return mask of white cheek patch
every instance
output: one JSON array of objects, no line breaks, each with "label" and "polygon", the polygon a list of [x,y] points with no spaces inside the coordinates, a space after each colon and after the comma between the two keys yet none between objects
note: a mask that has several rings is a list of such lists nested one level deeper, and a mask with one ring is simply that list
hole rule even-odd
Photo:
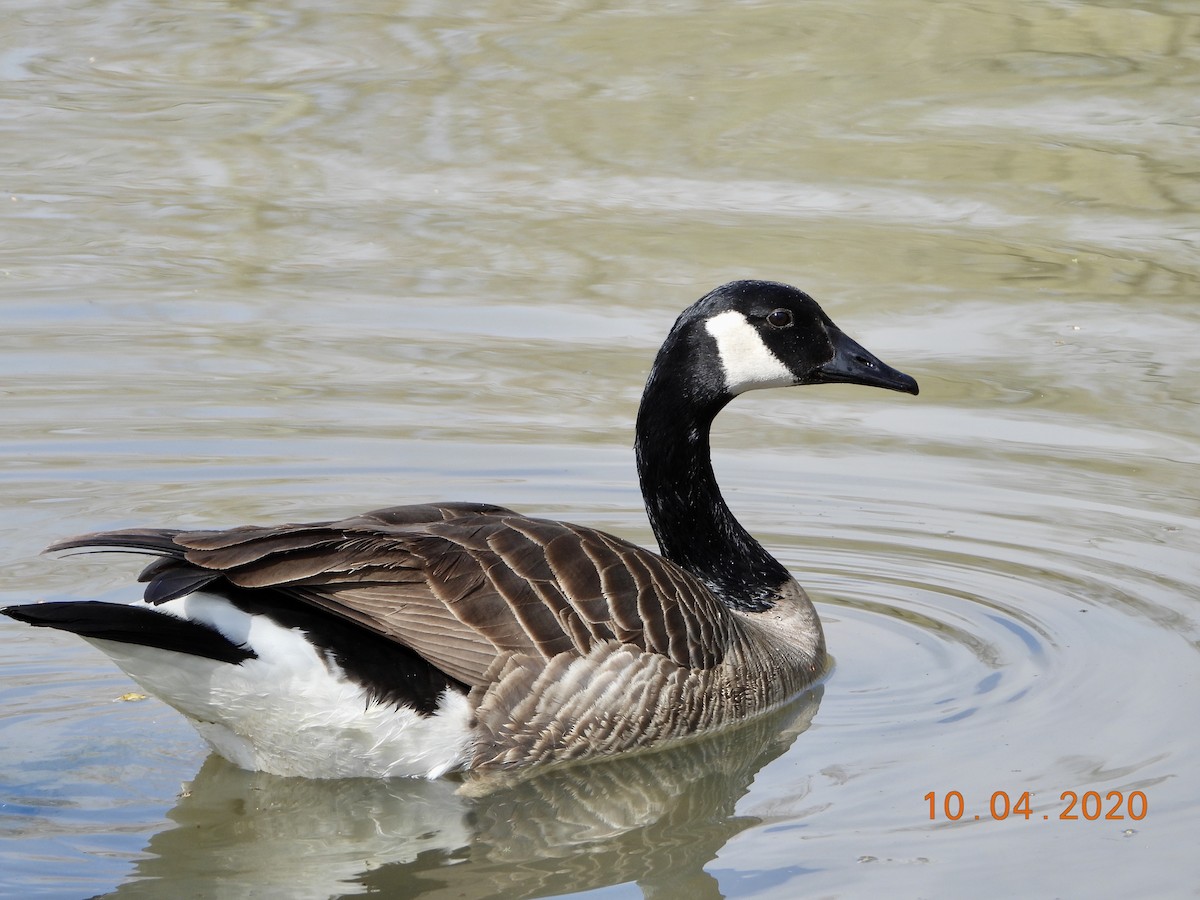
[{"label": "white cheek patch", "polygon": [[725,377],[725,385],[730,394],[735,395],[753,389],[795,385],[796,378],[783,362],[767,347],[756,330],[741,313],[729,310],[708,319],[704,326],[716,341],[718,354]]}]

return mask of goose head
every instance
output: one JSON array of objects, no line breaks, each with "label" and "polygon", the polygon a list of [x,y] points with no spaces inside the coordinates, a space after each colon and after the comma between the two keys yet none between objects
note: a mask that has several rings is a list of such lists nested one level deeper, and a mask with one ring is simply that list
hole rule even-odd
[{"label": "goose head", "polygon": [[710,400],[721,404],[748,390],[784,386],[831,383],[854,383],[917,395],[919,389],[915,379],[887,365],[843,332],[808,294],[786,284],[762,281],[735,281],[718,288],[681,313],[664,348],[671,357],[682,351],[688,359],[678,359],[697,375]]}]

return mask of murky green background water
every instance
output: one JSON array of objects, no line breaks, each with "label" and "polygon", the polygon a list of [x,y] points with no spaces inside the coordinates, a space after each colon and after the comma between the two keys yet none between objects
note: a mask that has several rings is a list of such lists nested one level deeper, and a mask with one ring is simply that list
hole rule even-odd
[{"label": "murky green background water", "polygon": [[[119,557],[55,560],[37,554],[65,534],[137,524],[223,525],[308,519],[426,498],[484,500],[597,525],[648,543],[629,447],[637,396],[654,350],[679,308],[731,277],[774,277],[810,289],[851,335],[922,382],[919,399],[839,386],[743,397],[719,421],[717,467],[731,505],[815,594],[838,665],[821,694],[747,730],[668,753],[569,770],[467,796],[453,782],[316,784],[248,775],[210,758],[184,721],[156,701],[117,702],[132,685],[83,642],[0,621],[0,892],[10,896],[521,897],[791,898],[798,896],[1192,896],[1200,879],[1198,444],[1200,437],[1200,8],[1189,2],[719,2],[409,4],[0,0],[0,538],[2,602],[124,595],[137,565]],[[1062,791],[1143,792],[1150,808],[1142,820],[1060,820]],[[1031,792],[1032,815],[992,820],[990,798]],[[941,800],[954,789],[966,798],[963,818],[949,822]]]}]

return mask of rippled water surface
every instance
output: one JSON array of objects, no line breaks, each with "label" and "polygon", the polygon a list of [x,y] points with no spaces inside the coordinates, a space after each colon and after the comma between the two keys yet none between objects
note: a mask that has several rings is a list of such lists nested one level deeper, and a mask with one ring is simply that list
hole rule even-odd
[{"label": "rippled water surface", "polygon": [[0,204],[0,490],[4,603],[128,595],[137,565],[120,557],[51,559],[39,550],[67,534],[139,524],[209,526],[302,520],[424,499],[481,499],[600,526],[649,544],[630,452],[637,397],[655,348],[681,307],[731,277],[772,277],[808,288],[849,333],[922,383],[919,398],[839,385],[741,397],[718,421],[716,466],[731,506],[815,595],[837,666],[820,689],[750,727],[663,753],[536,774],[518,783],[308,782],[245,774],[208,755],[188,725],[79,640],[0,621],[0,893],[13,896],[588,897],[1193,896],[1200,879],[1198,500],[1200,361],[1200,11],[1187,2],[677,2],[655,5],[411,3],[0,2]]}]

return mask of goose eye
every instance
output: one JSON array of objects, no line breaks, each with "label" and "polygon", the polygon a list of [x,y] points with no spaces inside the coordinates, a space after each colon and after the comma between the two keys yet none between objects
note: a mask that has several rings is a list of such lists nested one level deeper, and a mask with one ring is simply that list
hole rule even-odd
[{"label": "goose eye", "polygon": [[786,309],[777,309],[766,315],[766,320],[772,327],[779,328],[784,328],[790,326],[793,322],[793,317],[791,311]]}]

